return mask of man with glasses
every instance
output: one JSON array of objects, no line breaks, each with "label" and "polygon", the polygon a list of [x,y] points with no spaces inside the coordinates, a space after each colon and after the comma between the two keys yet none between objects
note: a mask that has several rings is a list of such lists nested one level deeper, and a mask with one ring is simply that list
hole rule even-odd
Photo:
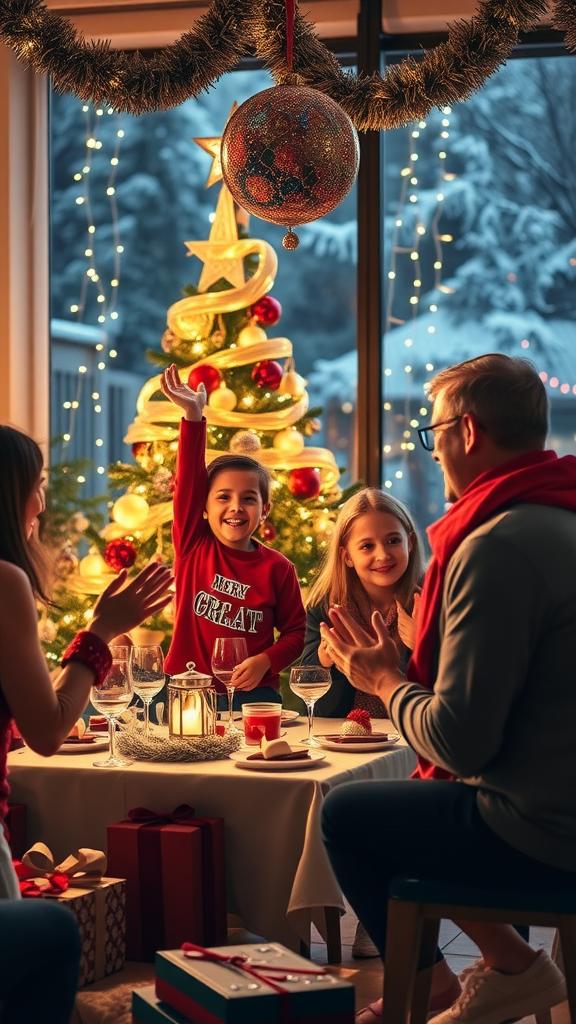
[{"label": "man with glasses", "polygon": [[[399,671],[397,653],[377,612],[372,619],[373,636],[362,630],[342,608],[331,609],[332,628],[322,633],[337,667],[354,683],[379,695],[389,709],[390,718],[419,756],[418,777],[427,781],[353,783],[330,792],[324,804],[323,824],[326,847],[342,888],[376,946],[384,953],[388,880],[397,873],[504,889],[576,890],[576,747],[573,724],[576,713],[574,651],[576,640],[576,458],[545,450],[549,411],[544,386],[531,362],[491,353],[438,373],[429,390],[434,402],[431,424],[419,430],[422,443],[442,469],[449,512],[428,530],[432,556],[421,598],[415,650],[405,678]],[[445,1007],[433,1024],[496,1024],[546,1010],[566,997],[563,976],[543,951],[535,951],[510,926],[456,921],[480,948],[483,957],[466,975],[460,997],[449,986]],[[377,1003],[358,1014],[362,1024],[377,1024],[382,1005]],[[363,867],[356,870],[361,848]]]}]

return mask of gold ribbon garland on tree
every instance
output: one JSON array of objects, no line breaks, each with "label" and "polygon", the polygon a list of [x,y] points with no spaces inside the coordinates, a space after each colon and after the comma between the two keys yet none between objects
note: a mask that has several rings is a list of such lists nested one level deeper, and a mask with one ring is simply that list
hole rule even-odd
[{"label": "gold ribbon garland on tree", "polygon": [[[0,0],[0,35],[27,67],[51,77],[53,87],[59,92],[72,92],[84,101],[107,102],[117,111],[136,114],[170,109],[199,94],[225,73],[231,71],[242,58],[256,54],[271,72],[277,84],[304,85],[326,93],[344,109],[358,130],[397,128],[413,120],[426,117],[431,109],[466,99],[505,61],[518,40],[518,32],[532,30],[548,12],[547,0],[481,0],[475,17],[451,24],[447,41],[425,52],[420,62],[409,57],[387,69],[385,75],[358,76],[344,70],[297,10],[294,18],[292,71],[286,61],[286,8],[283,0],[213,0],[209,10],[178,41],[147,58],[138,52],[113,50],[108,41],[84,41],[69,20],[51,12],[42,0]],[[576,50],[576,0],[554,0],[552,25],[565,33],[567,49]]]}]

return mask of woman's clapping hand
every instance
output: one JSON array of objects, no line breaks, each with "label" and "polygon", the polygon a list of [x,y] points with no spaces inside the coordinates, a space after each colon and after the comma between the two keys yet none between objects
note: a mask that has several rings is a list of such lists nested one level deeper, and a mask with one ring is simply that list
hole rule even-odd
[{"label": "woman's clapping hand", "polygon": [[148,565],[126,586],[127,573],[124,569],[109,585],[99,598],[94,608],[94,614],[88,630],[97,634],[107,643],[120,634],[127,632],[159,611],[173,599],[173,589],[174,577],[168,567],[153,562]]}]

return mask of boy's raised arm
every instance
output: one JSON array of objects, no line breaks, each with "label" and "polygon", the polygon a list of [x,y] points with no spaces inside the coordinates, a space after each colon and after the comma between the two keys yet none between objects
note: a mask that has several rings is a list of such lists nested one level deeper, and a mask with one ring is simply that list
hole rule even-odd
[{"label": "boy's raised arm", "polygon": [[201,525],[207,489],[207,479],[205,459],[206,441],[206,422],[203,418],[203,410],[207,400],[205,387],[201,383],[197,392],[181,381],[177,368],[173,365],[162,374],[161,384],[162,390],[169,399],[183,410],[184,415],[181,422],[174,497],[174,512],[173,537],[176,554],[182,556],[193,542]]}]

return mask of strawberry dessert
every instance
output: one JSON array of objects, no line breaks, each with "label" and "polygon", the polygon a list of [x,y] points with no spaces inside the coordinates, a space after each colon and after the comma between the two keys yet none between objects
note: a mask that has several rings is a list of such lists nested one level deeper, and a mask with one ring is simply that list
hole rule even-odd
[{"label": "strawberry dessert", "polygon": [[369,713],[365,710],[358,708],[351,710],[341,727],[341,736],[365,736],[372,733],[372,727]]}]

